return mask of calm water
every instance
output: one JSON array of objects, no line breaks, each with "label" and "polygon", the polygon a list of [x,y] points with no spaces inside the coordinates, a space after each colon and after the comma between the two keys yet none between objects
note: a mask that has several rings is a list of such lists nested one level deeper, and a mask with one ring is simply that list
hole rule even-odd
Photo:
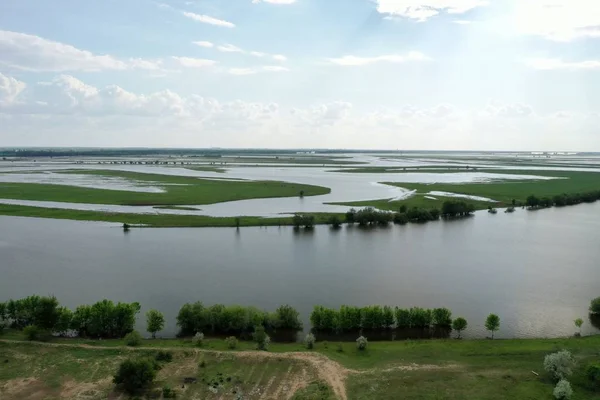
[{"label": "calm water", "polygon": [[[493,215],[484,212],[466,220],[364,230],[354,226],[333,232],[327,227],[318,227],[312,233],[296,232],[289,228],[199,229],[143,229],[124,234],[120,228],[111,224],[5,217],[0,218],[0,300],[35,294],[55,294],[63,304],[72,307],[106,298],[118,301],[140,301],[144,310],[156,308],[166,313],[169,324],[163,335],[175,333],[174,318],[182,303],[200,300],[207,304],[217,303],[254,305],[271,310],[281,303],[288,303],[298,308],[308,326],[308,316],[314,304],[331,306],[381,304],[428,307],[445,306],[469,321],[466,337],[485,337],[483,323],[487,314],[494,312],[501,316],[501,328],[498,337],[551,337],[572,335],[575,331],[572,321],[577,317],[585,317],[583,334],[598,333],[588,322],[587,311],[590,300],[600,295],[598,232],[600,228],[600,207],[598,203],[567,208]],[[139,329],[144,330],[143,318],[139,318]]]}]

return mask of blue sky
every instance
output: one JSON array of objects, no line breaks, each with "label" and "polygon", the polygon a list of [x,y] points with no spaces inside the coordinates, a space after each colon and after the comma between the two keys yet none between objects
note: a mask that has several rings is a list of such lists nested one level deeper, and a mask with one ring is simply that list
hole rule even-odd
[{"label": "blue sky", "polygon": [[0,3],[0,146],[38,146],[297,147],[600,151],[600,3],[594,0],[183,0],[74,1],[7,0]]}]

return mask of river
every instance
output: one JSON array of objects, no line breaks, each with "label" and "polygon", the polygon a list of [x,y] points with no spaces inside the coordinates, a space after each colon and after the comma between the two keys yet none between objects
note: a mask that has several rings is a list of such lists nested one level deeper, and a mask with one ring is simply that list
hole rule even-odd
[{"label": "river", "polygon": [[[247,228],[134,229],[127,235],[115,224],[12,217],[0,217],[0,301],[35,294],[55,294],[64,305],[72,307],[106,298],[116,301],[140,301],[143,313],[151,307],[166,313],[168,324],[162,336],[175,334],[175,316],[182,303],[200,300],[206,303],[245,304],[273,310],[280,304],[289,303],[299,310],[306,326],[313,305],[321,304],[326,306],[384,304],[406,307],[449,307],[455,316],[464,316],[469,323],[465,338],[482,338],[486,336],[484,321],[489,312],[501,317],[501,329],[495,336],[503,338],[555,337],[572,335],[575,331],[573,319],[584,317],[583,334],[600,333],[588,321],[588,307],[591,299],[600,295],[599,248],[596,235],[600,229],[600,203],[535,211],[518,210],[513,214],[479,212],[470,219],[364,230],[352,225],[335,232],[322,225],[309,232],[295,232],[291,227]],[[140,315],[137,328],[144,331],[144,317]]]}]

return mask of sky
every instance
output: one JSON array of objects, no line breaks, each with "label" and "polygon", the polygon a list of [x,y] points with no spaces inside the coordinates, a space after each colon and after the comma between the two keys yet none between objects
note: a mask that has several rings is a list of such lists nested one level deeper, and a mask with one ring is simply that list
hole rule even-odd
[{"label": "sky", "polygon": [[0,5],[0,146],[115,147],[341,148],[356,149],[435,150],[600,151],[600,0],[121,0],[1,0]]}]

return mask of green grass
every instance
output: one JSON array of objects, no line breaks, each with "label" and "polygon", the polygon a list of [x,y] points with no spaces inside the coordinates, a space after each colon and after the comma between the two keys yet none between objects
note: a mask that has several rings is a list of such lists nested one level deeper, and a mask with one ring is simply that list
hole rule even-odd
[{"label": "green grass", "polygon": [[[380,209],[397,211],[400,206],[404,205],[408,207],[441,208],[442,203],[449,198],[440,196],[434,196],[437,200],[428,199],[424,196],[431,191],[448,192],[489,198],[498,202],[495,206],[499,207],[511,205],[513,198],[518,202],[524,203],[529,195],[535,195],[539,197],[552,196],[566,193],[571,194],[600,190],[600,173],[592,172],[559,171],[513,170],[479,169],[478,172],[518,175],[532,175],[558,178],[549,180],[511,179],[498,179],[483,183],[420,183],[382,182],[389,185],[417,191],[415,195],[405,200],[393,201],[386,199],[356,202],[331,203],[333,204],[360,207],[372,206]],[[474,205],[476,209],[487,209],[492,203],[465,199],[460,199]]]},{"label": "green grass", "polygon": [[[16,205],[0,204],[0,215],[12,216],[89,221],[124,223],[132,225],[142,225],[148,227],[236,227],[236,217],[216,217],[189,215],[161,214],[109,213],[105,212],[50,208]],[[292,225],[292,217],[281,217],[267,218],[251,216],[239,216],[240,226],[277,226]],[[316,224],[325,224],[330,216],[340,214],[313,213]]]},{"label": "green grass", "polygon": [[104,170],[83,170],[64,172],[82,174],[124,178],[150,185],[163,187],[165,193],[150,193],[78,187],[74,186],[30,183],[0,183],[0,198],[24,200],[103,204],[112,205],[131,205],[135,206],[148,205],[199,205],[248,199],[298,196],[302,190],[305,196],[323,195],[331,192],[328,188],[316,186],[273,181],[231,181],[213,180],[190,177],[139,173],[135,172]]},{"label": "green grass", "polygon": [[[600,400],[600,392],[593,392],[583,373],[589,363],[600,362],[600,335],[582,338],[495,340],[438,340],[370,342],[366,352],[359,352],[354,343],[317,343],[314,352],[322,354],[350,370],[345,382],[348,400],[413,399],[552,399],[553,382],[542,368],[544,355],[563,349],[570,350],[578,362],[570,381],[575,393],[573,399]],[[183,377],[196,377],[199,383],[190,385],[178,398],[216,399],[235,390],[248,394],[253,390],[262,389],[276,398],[288,397],[276,391],[292,385],[296,378],[303,378],[307,386],[295,393],[294,400],[333,400],[331,390],[321,382],[309,365],[294,357],[264,357],[228,352],[216,353],[212,350],[226,350],[225,341],[217,339],[207,340],[201,352],[197,352],[190,340],[175,339],[161,340],[144,340],[142,349],[132,350],[123,348],[121,340],[94,341],[74,339],[54,339],[54,343],[86,344],[86,347],[53,347],[45,344],[0,342],[0,378],[0,397],[11,400],[26,397],[28,386],[53,398],[76,398],[64,396],[66,386],[78,386],[92,393],[95,389],[101,399],[114,389],[108,380],[120,361],[126,358],[153,356],[158,349],[169,348],[174,354],[173,362],[165,365],[159,374],[155,388],[167,385],[179,390]],[[304,351],[299,343],[282,344],[273,343],[269,353],[280,353]],[[21,392],[7,395],[6,388],[16,384],[17,380],[32,377],[36,380],[21,388]],[[21,333],[9,331],[2,339],[22,339]],[[254,344],[240,341],[239,350],[251,350]],[[209,382],[218,384],[218,394],[208,391]],[[93,348],[97,346],[116,346],[112,349]]]}]

